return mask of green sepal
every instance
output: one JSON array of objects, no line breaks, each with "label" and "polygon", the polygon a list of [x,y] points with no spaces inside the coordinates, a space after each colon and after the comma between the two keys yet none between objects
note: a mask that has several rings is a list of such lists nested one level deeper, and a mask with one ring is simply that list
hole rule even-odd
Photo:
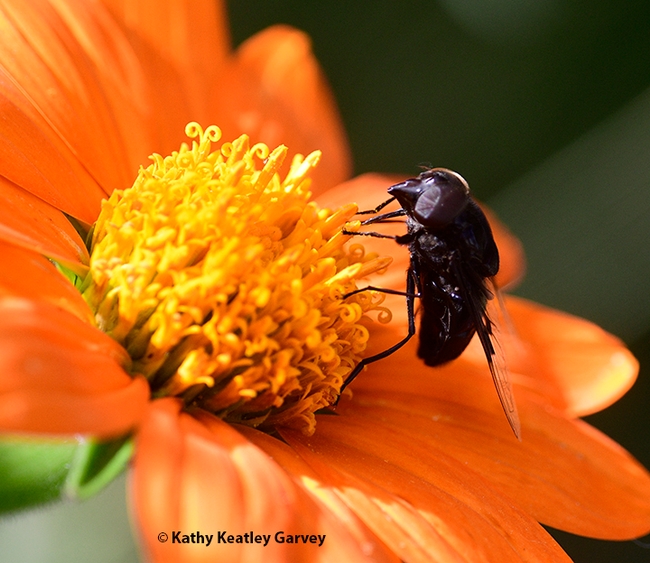
[{"label": "green sepal", "polygon": [[71,282],[75,288],[79,289],[83,283],[84,278],[80,276],[71,269],[63,264],[55,261],[51,260],[59,272]]},{"label": "green sepal", "polygon": [[79,444],[65,486],[67,495],[73,498],[86,499],[96,494],[106,486],[124,470],[133,453],[133,439],[130,434],[113,440],[101,442],[94,439],[87,439]]},{"label": "green sepal", "polygon": [[77,440],[49,440],[7,436],[3,436],[0,440],[0,514],[25,509],[56,500],[63,496],[67,475],[78,444]]}]

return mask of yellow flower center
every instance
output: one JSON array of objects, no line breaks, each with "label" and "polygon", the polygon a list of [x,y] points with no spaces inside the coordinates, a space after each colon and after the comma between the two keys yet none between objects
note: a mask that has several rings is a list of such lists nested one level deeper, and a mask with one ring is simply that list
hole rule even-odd
[{"label": "yellow flower center", "polygon": [[344,299],[362,277],[386,268],[391,259],[365,254],[362,245],[344,246],[349,237],[340,231],[358,210],[352,203],[337,210],[320,209],[309,197],[310,175],[321,153],[295,157],[284,180],[278,173],[288,150],[283,145],[271,151],[262,143],[250,148],[247,135],[212,151],[221,134],[215,126],[204,131],[192,122],[185,131],[195,141],[169,156],[152,155],[153,165],[141,169],[132,188],[114,192],[104,204],[93,230],[90,269],[82,290],[100,328],[124,346],[132,359],[131,372],[148,378],[154,396],[178,396],[189,406],[201,407],[228,421],[264,427],[287,425],[313,433],[316,411],[335,402],[343,382],[362,357],[369,336],[362,319],[371,309],[385,317],[388,313],[380,304],[383,296],[365,291]]}]

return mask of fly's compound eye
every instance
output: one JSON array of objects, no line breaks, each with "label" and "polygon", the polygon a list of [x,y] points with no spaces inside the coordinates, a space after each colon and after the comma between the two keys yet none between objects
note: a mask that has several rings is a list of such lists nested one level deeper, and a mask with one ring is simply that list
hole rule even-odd
[{"label": "fly's compound eye", "polygon": [[416,220],[426,227],[437,229],[443,228],[450,224],[465,208],[470,198],[470,191],[467,182],[458,174],[447,169],[435,168],[421,174],[418,179],[424,184],[424,188],[419,193],[413,208],[413,214]]}]

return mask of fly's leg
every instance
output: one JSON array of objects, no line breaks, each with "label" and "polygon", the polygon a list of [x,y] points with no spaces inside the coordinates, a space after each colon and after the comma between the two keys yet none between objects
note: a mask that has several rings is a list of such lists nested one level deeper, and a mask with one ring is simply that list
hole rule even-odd
[{"label": "fly's leg", "polygon": [[386,223],[397,222],[390,220],[397,217],[404,217],[406,214],[405,210],[401,208],[401,209],[385,213],[372,217],[361,222],[361,225],[366,225],[376,223]]},{"label": "fly's leg", "polygon": [[420,293],[409,293],[408,291],[394,290],[392,289],[373,286],[366,286],[366,287],[355,290],[345,294],[342,297],[342,299],[346,299],[356,294],[370,290],[393,295],[398,295],[408,297],[420,297]]},{"label": "fly's leg", "polygon": [[[348,230],[344,227],[342,230],[342,234],[352,236],[365,236],[377,238],[385,238],[395,240],[398,244],[403,245],[409,244],[413,239],[413,233],[409,233],[402,235],[390,235],[374,231],[352,231]],[[393,222],[388,219],[404,215],[404,210],[399,210],[397,211],[377,216],[362,222],[361,226],[380,222]]]},{"label": "fly's leg", "polygon": [[408,342],[416,334],[414,299],[420,295],[416,290],[416,283],[415,270],[410,267],[407,275],[406,292],[380,288],[376,288],[372,286],[351,292],[344,297],[371,289],[382,292],[391,294],[402,295],[406,296],[408,323],[408,333],[402,340],[389,348],[377,354],[361,360],[349,375],[340,390],[340,394],[351,383],[366,366],[389,356],[398,350]]},{"label": "fly's leg", "polygon": [[357,236],[368,236],[378,238],[386,238],[395,240],[398,236],[384,234],[377,232],[372,231],[364,232],[353,231],[349,231],[344,228],[342,230],[342,234],[346,235]]},{"label": "fly's leg", "polygon": [[372,209],[368,210],[360,211],[357,212],[358,215],[375,214],[377,213],[397,198],[393,197],[392,197]]}]

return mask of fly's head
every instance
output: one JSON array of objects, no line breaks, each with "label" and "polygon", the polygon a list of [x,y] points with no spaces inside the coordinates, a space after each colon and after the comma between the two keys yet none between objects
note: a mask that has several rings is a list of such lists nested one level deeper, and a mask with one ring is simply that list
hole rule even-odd
[{"label": "fly's head", "polygon": [[417,222],[428,229],[436,230],[443,229],[454,221],[466,207],[470,199],[470,190],[466,181],[458,174],[450,170],[442,168],[434,168],[425,171],[416,178],[410,179],[389,188],[388,193],[396,198],[405,211],[408,218]]}]

